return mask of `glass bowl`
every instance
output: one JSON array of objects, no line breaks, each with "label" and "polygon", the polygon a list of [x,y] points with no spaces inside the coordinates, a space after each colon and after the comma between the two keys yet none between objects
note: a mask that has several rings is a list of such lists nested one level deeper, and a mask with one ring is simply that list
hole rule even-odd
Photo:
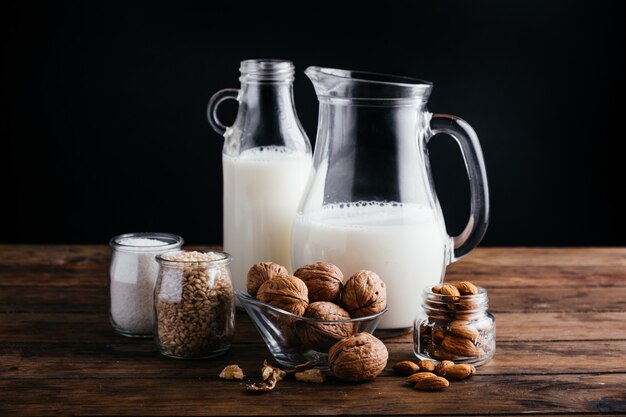
[{"label": "glass bowl", "polygon": [[286,311],[261,301],[237,289],[235,293],[242,306],[248,314],[267,345],[275,360],[283,366],[292,367],[311,361],[315,362],[317,368],[327,369],[327,357],[328,351],[333,344],[342,338],[363,332],[373,333],[386,309],[374,315],[344,320],[328,321],[297,316]]}]

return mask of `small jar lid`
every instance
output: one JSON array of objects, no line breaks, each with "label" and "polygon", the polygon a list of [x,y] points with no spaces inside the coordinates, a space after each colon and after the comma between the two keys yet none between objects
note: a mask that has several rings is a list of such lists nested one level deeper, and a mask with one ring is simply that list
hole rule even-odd
[{"label": "small jar lid", "polygon": [[193,250],[180,250],[176,251],[171,251],[157,255],[156,260],[159,264],[169,266],[181,266],[195,264],[225,265],[229,264],[231,261],[231,255],[226,252],[215,250],[191,251]]},{"label": "small jar lid", "polygon": [[116,250],[130,252],[163,252],[173,250],[179,248],[184,242],[183,238],[175,234],[155,232],[136,232],[118,235],[112,238],[109,242],[110,246]]}]

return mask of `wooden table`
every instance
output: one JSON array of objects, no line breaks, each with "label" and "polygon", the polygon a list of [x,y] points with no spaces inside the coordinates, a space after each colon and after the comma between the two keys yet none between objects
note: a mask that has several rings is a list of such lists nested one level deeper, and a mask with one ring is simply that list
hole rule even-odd
[{"label": "wooden table", "polygon": [[285,379],[273,392],[254,396],[243,391],[239,382],[220,380],[217,375],[226,364],[237,363],[250,375],[258,375],[262,360],[272,358],[245,314],[238,314],[236,341],[226,356],[211,360],[189,361],[171,359],[158,354],[152,341],[127,338],[114,333],[107,316],[107,279],[110,250],[105,246],[40,246],[0,245],[0,415],[177,415],[330,415],[334,414],[511,415],[526,413],[563,415],[592,414],[626,414],[626,248],[563,249],[481,248],[449,269],[447,280],[464,278],[487,287],[497,324],[497,354],[470,379],[453,383],[442,392],[417,392],[390,371],[392,363],[413,357],[410,335],[385,340],[391,356],[387,370],[373,382],[360,384],[341,383],[331,379],[323,385],[307,384]]}]

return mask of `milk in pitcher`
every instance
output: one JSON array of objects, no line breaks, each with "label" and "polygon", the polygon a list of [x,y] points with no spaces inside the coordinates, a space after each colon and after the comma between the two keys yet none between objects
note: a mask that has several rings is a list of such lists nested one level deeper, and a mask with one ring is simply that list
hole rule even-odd
[{"label": "milk in pitcher", "polygon": [[373,271],[383,279],[387,288],[388,311],[382,318],[378,329],[397,329],[411,327],[416,314],[420,311],[421,295],[424,287],[434,285],[440,282],[445,271],[448,238],[433,209],[424,205],[395,203],[357,202],[327,205],[296,217],[293,240],[300,246],[294,252],[294,265],[301,265],[321,261],[333,263],[341,269],[346,279],[357,271],[365,269]]}]

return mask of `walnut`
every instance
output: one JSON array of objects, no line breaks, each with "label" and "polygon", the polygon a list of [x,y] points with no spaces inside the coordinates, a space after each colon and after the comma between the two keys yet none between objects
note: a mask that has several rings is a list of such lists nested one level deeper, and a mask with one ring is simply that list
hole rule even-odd
[{"label": "walnut", "polygon": [[328,355],[328,361],[329,367],[333,373],[339,380],[356,382],[361,381],[372,380],[382,372],[386,366],[388,358],[388,352],[386,346],[379,339],[368,333],[359,333],[338,342],[330,348]]},{"label": "walnut", "polygon": [[260,262],[251,267],[247,275],[247,290],[249,295],[255,297],[260,286],[266,281],[278,275],[288,275],[288,272],[286,268],[278,264],[271,262]]},{"label": "walnut", "polygon": [[308,305],[308,290],[304,282],[298,278],[288,275],[278,275],[263,283],[258,290],[257,294],[257,298],[262,301],[296,315],[303,315]]},{"label": "walnut", "polygon": [[384,283],[378,275],[372,271],[362,270],[350,277],[344,286],[341,296],[343,306],[350,314],[354,318],[362,317],[375,314],[384,310],[386,306],[386,288]]},{"label": "walnut", "polygon": [[[300,339],[305,347],[316,351],[325,352],[334,344],[341,339],[349,337],[353,332],[353,323],[348,322],[334,323],[319,323],[303,320],[297,323],[299,330]],[[311,303],[306,310],[304,316],[312,319],[328,321],[349,320],[350,316],[346,310],[339,306],[330,302],[321,301]]]},{"label": "walnut", "polygon": [[324,262],[319,262],[301,267],[294,272],[294,276],[298,277],[304,281],[308,288],[310,302],[323,301],[335,302],[339,297],[342,288],[343,274],[339,268],[332,264]]}]

